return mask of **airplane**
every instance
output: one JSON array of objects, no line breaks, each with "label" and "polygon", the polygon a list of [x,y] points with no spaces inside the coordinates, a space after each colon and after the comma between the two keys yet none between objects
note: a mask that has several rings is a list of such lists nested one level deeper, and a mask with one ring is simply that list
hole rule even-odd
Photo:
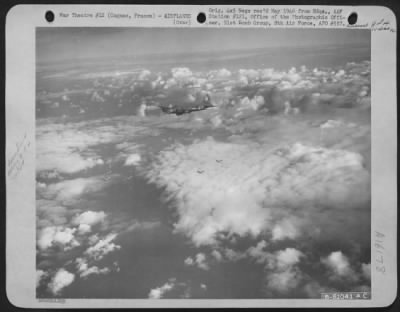
[{"label": "airplane", "polygon": [[215,107],[210,101],[210,97],[207,93],[200,104],[183,107],[178,107],[172,106],[172,104],[167,105],[169,106],[162,106],[160,107],[163,112],[169,114],[174,114],[178,116],[187,113],[204,110],[208,108]]}]

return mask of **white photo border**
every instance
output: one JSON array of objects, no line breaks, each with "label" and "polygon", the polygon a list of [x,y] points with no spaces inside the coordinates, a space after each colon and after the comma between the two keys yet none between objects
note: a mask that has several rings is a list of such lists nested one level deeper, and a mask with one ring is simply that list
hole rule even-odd
[{"label": "white photo border", "polygon": [[[7,176],[6,206],[6,286],[8,299],[14,306],[28,308],[105,308],[150,307],[154,308],[167,307],[210,307],[214,308],[231,307],[381,307],[390,305],[397,296],[397,165],[397,131],[396,64],[396,19],[394,13],[386,7],[372,6],[312,6],[321,9],[342,9],[345,15],[354,12],[358,13],[360,25],[367,24],[364,28],[371,29],[371,53],[372,141],[371,193],[372,201],[371,256],[372,278],[371,300],[272,299],[165,299],[161,300],[141,299],[69,299],[44,302],[36,298],[35,285],[36,275],[35,260],[36,256],[35,239],[36,234],[35,219],[35,62],[35,41],[36,27],[189,27],[174,25],[165,20],[140,21],[80,19],[57,19],[50,25],[44,20],[44,13],[50,9],[57,15],[60,11],[69,12],[76,10],[91,12],[111,9],[116,12],[136,11],[161,13],[166,12],[191,13],[193,20],[190,27],[213,27],[209,25],[197,23],[196,17],[199,12],[207,12],[208,8],[225,7],[217,6],[175,5],[171,6],[135,5],[18,5],[11,8],[6,18],[6,171],[8,163],[14,152],[16,143],[23,138],[30,143],[25,153],[24,165],[16,178]],[[385,270],[383,274],[376,269],[377,263],[374,242],[376,232],[384,234],[385,243],[384,260]],[[391,26],[391,30],[372,29],[371,24],[380,20],[388,21]],[[281,9],[285,6],[267,6]],[[229,7],[246,7],[233,5]],[[297,8],[302,6],[290,6]],[[350,28],[346,26],[338,28]]]}]

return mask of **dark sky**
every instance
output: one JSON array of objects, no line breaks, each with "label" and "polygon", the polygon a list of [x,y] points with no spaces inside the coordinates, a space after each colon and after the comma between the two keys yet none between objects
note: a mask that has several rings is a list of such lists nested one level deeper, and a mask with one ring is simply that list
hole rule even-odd
[{"label": "dark sky", "polygon": [[211,52],[272,47],[319,46],[326,44],[347,44],[370,45],[370,30],[347,29],[252,29],[246,28],[242,29],[188,28],[108,28],[58,28],[48,27],[37,29],[37,58],[38,62],[49,61],[57,61],[95,57],[110,57],[133,56],[156,53],[172,53]]}]

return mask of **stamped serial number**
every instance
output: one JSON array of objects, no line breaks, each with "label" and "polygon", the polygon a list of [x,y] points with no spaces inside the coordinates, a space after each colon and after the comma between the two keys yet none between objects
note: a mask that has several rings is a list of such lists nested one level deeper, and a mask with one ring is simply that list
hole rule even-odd
[{"label": "stamped serial number", "polygon": [[65,299],[61,298],[39,298],[38,301],[40,302],[57,303],[65,303],[66,301]]},{"label": "stamped serial number", "polygon": [[321,299],[332,300],[366,300],[371,299],[371,293],[369,292],[329,292],[325,293],[321,293]]}]

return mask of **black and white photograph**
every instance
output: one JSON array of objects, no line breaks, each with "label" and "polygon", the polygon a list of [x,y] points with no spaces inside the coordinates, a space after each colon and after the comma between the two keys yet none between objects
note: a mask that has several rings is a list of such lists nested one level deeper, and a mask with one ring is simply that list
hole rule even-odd
[{"label": "black and white photograph", "polygon": [[38,27],[36,31],[35,113],[36,117],[36,298],[121,299],[320,299],[323,293],[352,292],[371,298],[371,31],[367,29],[299,29],[87,27]]}]

